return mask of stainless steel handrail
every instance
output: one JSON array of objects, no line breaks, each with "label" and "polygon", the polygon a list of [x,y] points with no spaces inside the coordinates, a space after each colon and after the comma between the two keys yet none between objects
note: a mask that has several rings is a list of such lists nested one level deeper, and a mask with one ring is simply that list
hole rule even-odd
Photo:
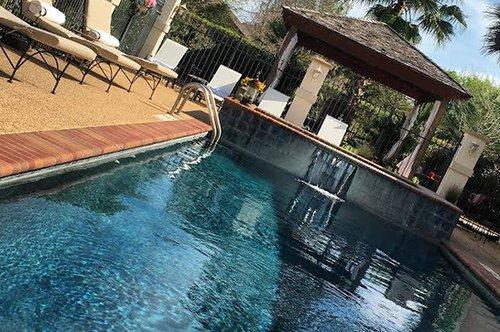
[{"label": "stainless steel handrail", "polygon": [[184,85],[181,90],[169,114],[179,114],[183,110],[186,103],[190,98],[191,94],[201,93],[203,96],[206,102],[210,120],[213,130],[212,137],[210,143],[211,145],[215,145],[219,140],[222,133],[222,129],[214,96],[211,90],[206,86],[200,83],[195,82]]}]

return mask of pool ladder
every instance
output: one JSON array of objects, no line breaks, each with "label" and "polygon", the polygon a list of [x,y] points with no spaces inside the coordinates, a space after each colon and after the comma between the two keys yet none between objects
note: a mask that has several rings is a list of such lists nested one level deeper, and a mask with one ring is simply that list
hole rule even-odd
[{"label": "pool ladder", "polygon": [[206,102],[209,116],[212,128],[212,135],[210,143],[210,146],[215,146],[219,140],[222,133],[222,129],[220,121],[218,114],[218,110],[213,93],[207,86],[200,83],[193,82],[185,85],[181,90],[176,101],[171,109],[170,114],[179,114],[183,109],[186,103],[190,98],[191,94],[195,95],[201,93]]}]

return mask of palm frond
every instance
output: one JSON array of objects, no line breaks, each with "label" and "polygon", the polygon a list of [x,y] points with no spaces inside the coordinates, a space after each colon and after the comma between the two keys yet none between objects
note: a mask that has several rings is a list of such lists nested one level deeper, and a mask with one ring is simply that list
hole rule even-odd
[{"label": "palm frond", "polygon": [[500,55],[500,5],[498,5],[489,12],[488,14],[493,21],[493,22],[489,28],[487,33],[485,37],[485,45],[484,50],[485,48],[486,53]]},{"label": "palm frond", "polygon": [[443,5],[439,10],[439,11],[443,17],[449,20],[454,23],[457,23],[464,27],[467,27],[465,16],[461,8],[455,5],[447,6],[448,5]]}]

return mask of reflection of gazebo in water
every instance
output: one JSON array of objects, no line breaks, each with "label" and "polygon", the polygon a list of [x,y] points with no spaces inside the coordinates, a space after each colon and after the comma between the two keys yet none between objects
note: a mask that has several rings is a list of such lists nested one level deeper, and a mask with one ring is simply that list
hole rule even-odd
[{"label": "reflection of gazebo in water", "polygon": [[[420,106],[425,103],[434,102],[434,107],[422,131],[417,145],[412,153],[401,163],[400,174],[409,177],[414,175],[449,102],[453,100],[471,98],[469,94],[443,70],[413,46],[406,41],[387,25],[382,23],[332,15],[304,9],[284,7],[283,18],[289,30],[281,48],[276,68],[268,77],[267,81],[270,87],[276,86],[294,50],[298,45],[306,48],[349,68],[356,73],[373,80],[415,99],[415,107],[407,117],[399,140],[389,152],[388,157],[394,156],[399,150],[416,120]],[[314,69],[309,81],[304,80],[298,89],[285,119],[301,127],[312,106],[316,101],[318,92],[330,68],[326,61],[317,60],[317,69]]]}]

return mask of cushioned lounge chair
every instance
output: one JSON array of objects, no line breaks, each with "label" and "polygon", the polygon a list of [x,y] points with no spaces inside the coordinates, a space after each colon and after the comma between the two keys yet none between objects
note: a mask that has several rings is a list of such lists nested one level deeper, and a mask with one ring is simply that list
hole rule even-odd
[{"label": "cushioned lounge chair", "polygon": [[[161,65],[141,58],[128,55],[118,50],[119,41],[115,38],[111,36],[111,21],[112,15],[116,7],[120,4],[121,0],[89,0],[85,2],[85,32],[81,35],[69,30],[59,24],[54,22],[41,13],[31,10],[30,6],[34,4],[48,5],[52,7],[52,0],[23,0],[23,13],[41,27],[52,32],[80,43],[93,49],[99,56],[95,63],[91,66],[90,70],[94,67],[98,67],[109,82],[108,91],[110,89],[117,74],[121,71],[130,83],[128,90],[130,92],[133,85],[139,77],[151,76],[153,83],[146,81],[152,90],[150,100],[163,78],[173,79],[177,78],[177,74],[173,71]],[[124,70],[125,69],[135,74],[131,79]],[[110,73],[109,77],[103,67],[104,64],[108,66]],[[106,35],[108,43],[99,39]],[[114,64],[119,68],[113,72],[112,64]],[[82,83],[89,72],[86,72],[82,78]],[[109,39],[115,40],[109,44]]]},{"label": "cushioned lounge chair", "polygon": [[180,44],[170,39],[166,39],[161,46],[157,53],[149,59],[152,62],[157,63],[174,71],[176,70],[180,62],[189,49],[185,46]]},{"label": "cushioned lounge chair", "polygon": [[220,103],[224,101],[224,98],[229,97],[232,93],[242,76],[242,74],[223,65],[220,65],[217,71],[214,75],[210,82],[207,83],[208,88],[213,92],[215,100]]},{"label": "cushioned lounge chair", "polygon": [[[96,53],[91,49],[80,44],[52,33],[36,28],[16,16],[0,5],[0,48],[7,59],[13,70],[8,82],[12,82],[18,70],[29,60],[38,56],[52,75],[56,82],[51,93],[55,93],[58,86],[71,61],[76,61],[82,63],[87,62],[92,63],[96,58]],[[29,46],[21,55],[17,62],[13,61],[7,52],[1,40],[9,34],[19,34],[29,39]],[[47,59],[47,55],[54,60],[55,67],[51,66]]]},{"label": "cushioned lounge chair", "polygon": [[[34,4],[48,5],[52,6],[52,0],[22,0],[23,6],[23,14],[27,17],[35,22],[35,24],[51,32],[81,44],[92,49],[98,55],[94,62],[86,69],[80,82],[83,84],[86,77],[94,68],[98,68],[107,80],[108,86],[106,91],[109,92],[119,72],[122,72],[129,81],[133,80],[125,73],[125,69],[135,75],[141,69],[141,65],[125,56],[126,55],[114,47],[107,45],[98,39],[99,33],[106,34],[112,38],[110,24],[112,15],[116,6],[121,2],[118,0],[95,0],[85,1],[85,31],[81,34],[69,30],[59,24],[49,20],[41,13],[34,13],[30,10]],[[106,65],[109,70],[109,74],[105,69]]]},{"label": "cushioned lounge chair", "polygon": [[290,98],[290,97],[272,88],[268,88],[264,93],[258,106],[258,108],[276,117],[280,118],[286,107]]}]

